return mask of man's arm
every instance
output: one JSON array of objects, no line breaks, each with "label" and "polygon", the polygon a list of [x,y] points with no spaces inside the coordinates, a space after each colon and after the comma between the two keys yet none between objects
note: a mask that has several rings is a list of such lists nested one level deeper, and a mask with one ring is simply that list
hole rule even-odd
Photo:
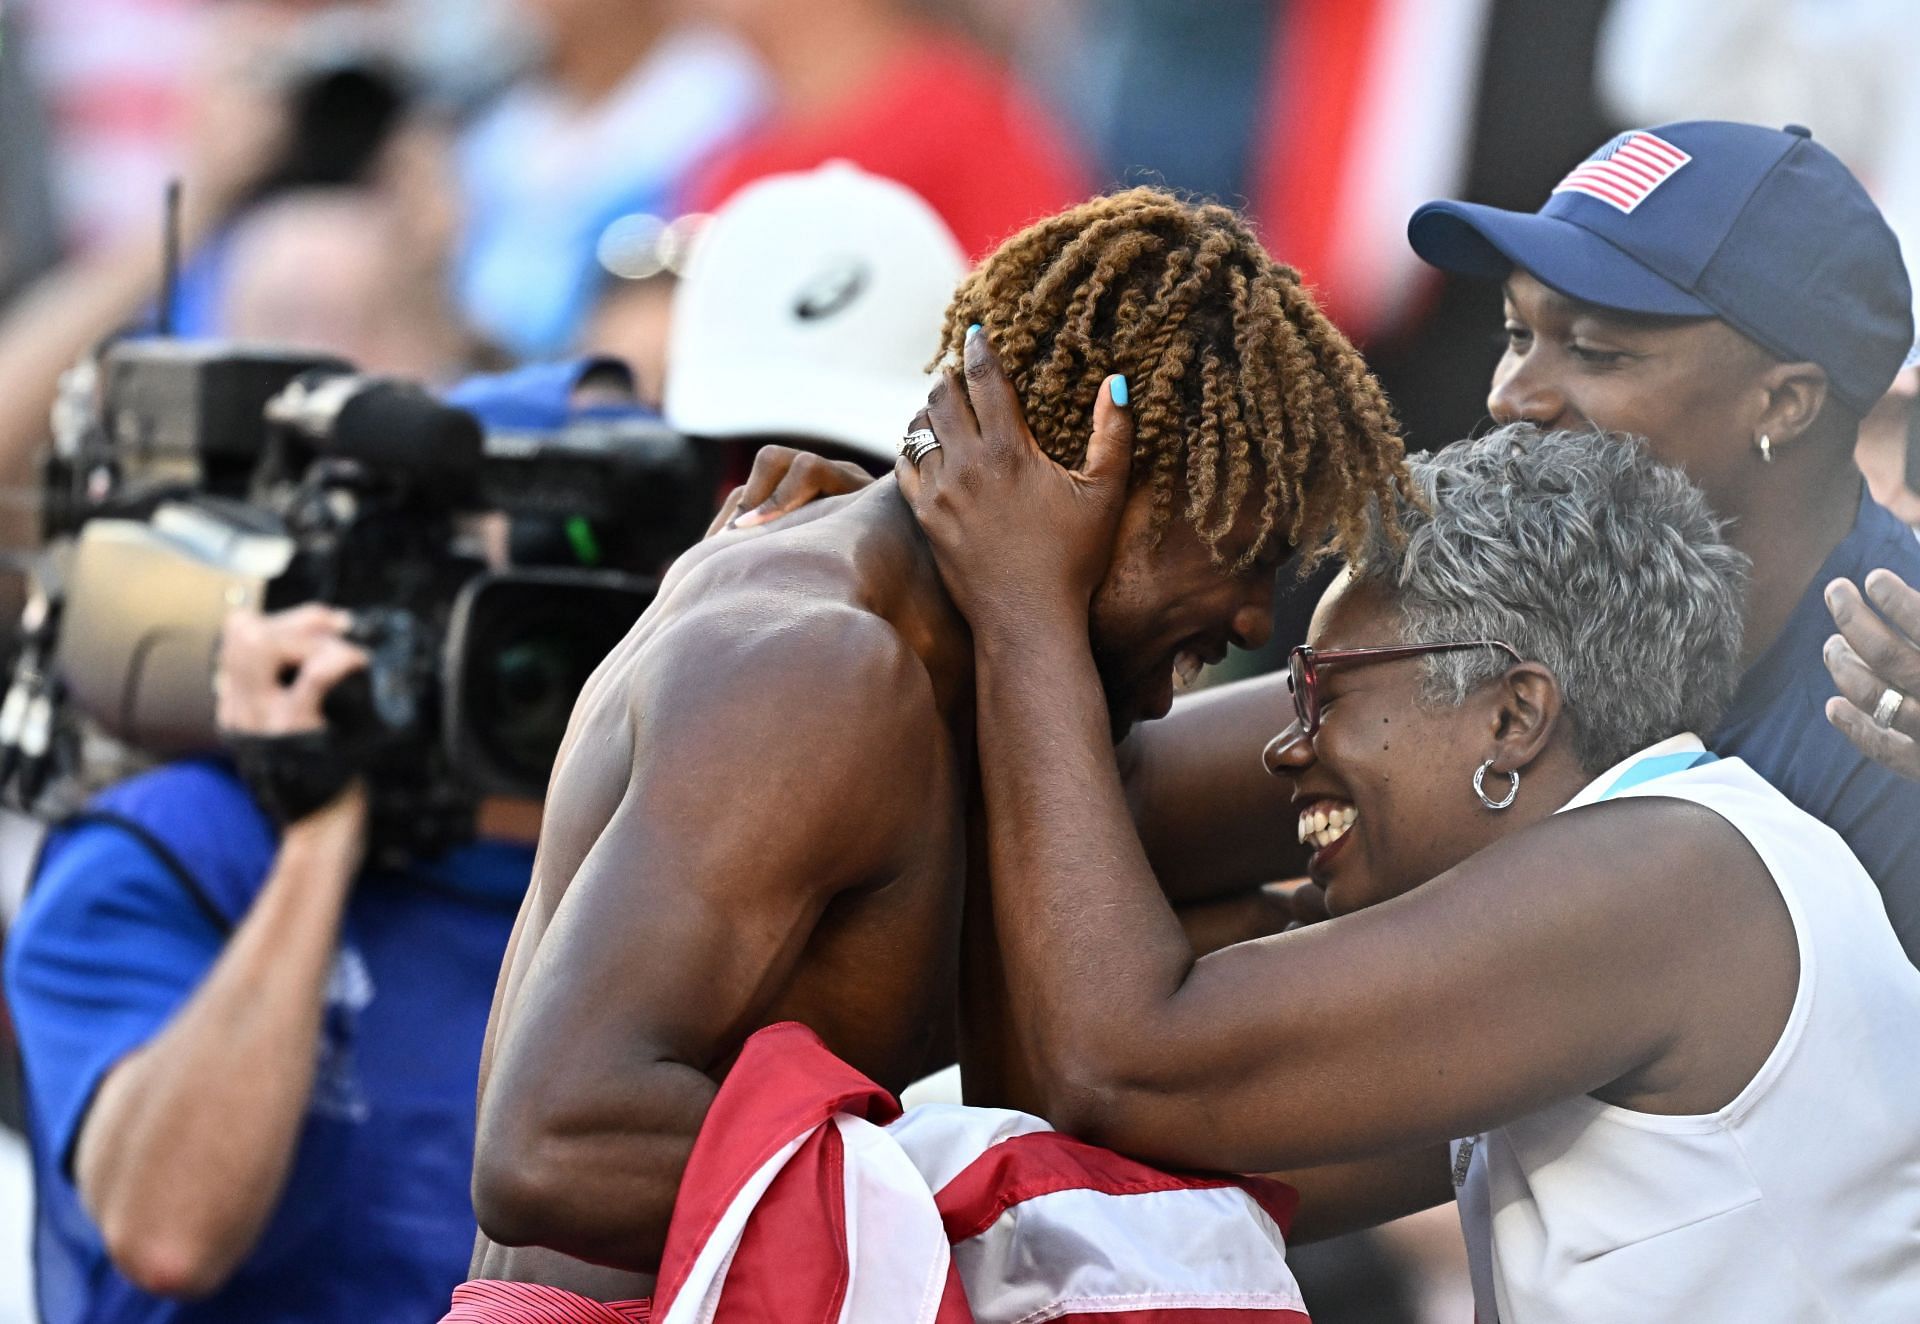
[{"label": "man's arm", "polygon": [[[501,1245],[538,1245],[600,1265],[645,1272],[656,1266],[682,1171],[723,1069],[786,987],[826,907],[843,892],[888,883],[925,847],[929,807],[939,804],[946,740],[924,669],[883,621],[849,608],[819,608],[798,619],[790,603],[771,595],[677,623],[678,640],[655,639],[643,674],[595,689],[549,795],[552,813],[611,794],[619,803],[573,872],[523,979],[508,1000],[480,1110],[473,1193],[482,1231]],[[551,817],[537,875],[568,850],[562,818]],[[604,723],[630,723],[632,744],[599,736]]]},{"label": "man's arm", "polygon": [[280,1199],[312,1091],[320,1019],[342,913],[358,867],[366,808],[358,789],[289,828],[265,886],[199,989],[159,1036],[121,1060],[103,1080],[80,1133],[73,1160],[77,1189],[116,1267],[142,1290],[166,1297],[199,1298],[218,1290],[253,1248]]},{"label": "man's arm", "polygon": [[[26,925],[8,972],[16,988],[33,987],[24,1004],[110,1039],[128,1021],[153,1022],[177,1005],[160,1030],[106,1068],[90,1102],[79,1096],[55,1110],[80,1120],[53,1124],[70,1136],[76,1190],[118,1270],[143,1290],[162,1296],[199,1297],[217,1290],[252,1250],[280,1198],[310,1097],[321,1012],[342,913],[362,856],[365,796],[355,787],[287,829],[269,876],[244,919],[216,956],[186,942],[164,962],[156,954],[171,943],[164,912],[141,901],[143,882],[70,878],[54,928],[78,924],[77,938],[119,937],[140,952],[104,947],[87,958],[126,965],[101,972],[90,1002],[56,1013],[72,977],[56,939],[40,918]],[[307,607],[269,617],[237,613],[225,630],[221,655],[219,720],[224,729],[262,737],[317,727],[326,690],[364,664],[364,654],[339,638],[346,618],[325,608]],[[47,1050],[66,1060],[28,1064],[69,1080],[86,1052],[47,1038]],[[51,877],[44,884],[60,897],[64,883]],[[179,890],[169,878],[162,896]]]}]

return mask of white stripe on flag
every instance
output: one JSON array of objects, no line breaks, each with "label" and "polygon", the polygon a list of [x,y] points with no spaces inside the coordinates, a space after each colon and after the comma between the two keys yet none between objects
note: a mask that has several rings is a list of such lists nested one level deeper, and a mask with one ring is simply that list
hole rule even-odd
[{"label": "white stripe on flag", "polygon": [[844,1146],[843,1178],[849,1278],[839,1324],[884,1320],[905,1324],[934,1324],[948,1278],[951,1251],[944,1225],[922,1175],[894,1139],[884,1129],[844,1113],[834,1118]]},{"label": "white stripe on flag", "polygon": [[1112,1195],[1085,1189],[1063,1190],[1023,1201],[1007,1211],[986,1231],[953,1247],[977,1324],[1037,1324],[1073,1310],[1226,1309],[1305,1310],[1297,1284],[1285,1263],[1284,1239],[1278,1227],[1244,1191],[1231,1187]]}]

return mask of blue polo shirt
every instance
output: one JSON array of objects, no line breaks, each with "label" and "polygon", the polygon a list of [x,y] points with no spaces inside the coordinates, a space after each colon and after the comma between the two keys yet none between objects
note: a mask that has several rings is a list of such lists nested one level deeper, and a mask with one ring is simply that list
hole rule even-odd
[{"label": "blue polo shirt", "polygon": [[45,1324],[304,1321],[436,1320],[467,1271],[475,1232],[469,1197],[477,1069],[493,986],[533,861],[531,847],[482,842],[397,872],[368,872],[350,899],[326,999],[315,1086],[284,1195],[256,1247],[220,1293],[194,1304],[155,1299],[116,1273],[76,1195],[71,1153],[94,1094],[111,1066],[156,1035],[201,984],[264,883],[277,846],[273,828],[222,763],[197,761],[172,765],[109,790],[88,818],[52,837],[6,952],[5,983],[23,1052],[37,1191],[34,1261]]},{"label": "blue polo shirt", "polygon": [[1745,675],[1725,719],[1709,743],[1717,754],[1742,758],[1794,803],[1838,832],[1878,885],[1893,926],[1910,960],[1920,966],[1920,784],[1894,773],[1861,754],[1825,717],[1824,706],[1836,690],[1822,659],[1823,645],[1837,631],[1822,595],[1829,581],[1843,577],[1859,584],[1872,569],[1883,566],[1910,583],[1920,583],[1920,542],[1906,525],[1870,499],[1863,486],[1859,511],[1853,529],[1829,556],[1796,605],[1780,635]]}]

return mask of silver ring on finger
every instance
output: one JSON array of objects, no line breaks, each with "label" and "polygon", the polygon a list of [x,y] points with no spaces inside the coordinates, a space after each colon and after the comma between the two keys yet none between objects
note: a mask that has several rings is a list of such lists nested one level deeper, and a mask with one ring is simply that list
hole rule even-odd
[{"label": "silver ring on finger", "polygon": [[931,429],[922,428],[913,430],[905,435],[900,444],[900,453],[915,467],[931,452],[940,448],[941,444]]},{"label": "silver ring on finger", "polygon": [[1904,693],[1894,688],[1890,687],[1884,690],[1872,714],[1872,719],[1875,725],[1883,729],[1890,729],[1906,698]]}]

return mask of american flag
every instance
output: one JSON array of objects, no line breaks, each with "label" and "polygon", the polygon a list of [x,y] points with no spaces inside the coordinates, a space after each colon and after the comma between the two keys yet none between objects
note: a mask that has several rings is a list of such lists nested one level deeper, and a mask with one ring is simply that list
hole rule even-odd
[{"label": "american flag", "polygon": [[1168,1173],[1056,1133],[1038,1118],[1012,1111],[932,1104],[901,1113],[892,1097],[829,1052],[812,1031],[790,1022],[760,1030],[747,1041],[702,1126],[678,1193],[653,1302],[602,1303],[529,1283],[470,1282],[459,1287],[443,1324],[739,1324],[782,1324],[793,1319],[865,1324],[1311,1324],[1287,1263],[1284,1231],[1297,1197],[1291,1189],[1264,1179]]},{"label": "american flag", "polygon": [[1554,189],[1553,193],[1578,192],[1606,203],[1630,215],[1648,196],[1692,159],[1690,155],[1654,134],[1642,131],[1632,131],[1619,135],[1568,174]]}]

